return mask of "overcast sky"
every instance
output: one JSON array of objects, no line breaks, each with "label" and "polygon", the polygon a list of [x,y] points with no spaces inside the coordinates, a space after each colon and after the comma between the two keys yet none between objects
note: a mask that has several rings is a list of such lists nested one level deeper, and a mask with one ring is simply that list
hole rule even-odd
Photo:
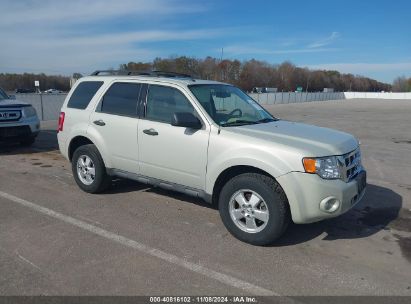
[{"label": "overcast sky", "polygon": [[184,55],[202,58],[206,56],[220,57],[224,47],[224,58],[244,60],[253,58],[273,63],[289,60],[299,66],[323,69],[333,69],[348,73],[359,74],[390,82],[398,75],[411,76],[411,1],[404,0],[392,1],[282,1],[285,2],[256,0],[251,1],[219,0],[196,1],[176,0],[65,0],[0,0],[0,35],[2,42],[0,49],[0,72],[40,72],[69,75],[74,72],[88,74],[96,69],[117,68],[119,64],[131,61],[150,61],[157,57],[164,57]]}]

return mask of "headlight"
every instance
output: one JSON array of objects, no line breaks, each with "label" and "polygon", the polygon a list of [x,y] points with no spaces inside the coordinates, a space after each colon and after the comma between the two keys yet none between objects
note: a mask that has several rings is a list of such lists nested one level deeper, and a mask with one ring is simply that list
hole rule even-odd
[{"label": "headlight", "polygon": [[32,117],[37,115],[37,113],[35,109],[33,108],[35,107],[29,106],[24,108],[24,113],[25,117]]},{"label": "headlight", "polygon": [[310,158],[304,158],[303,161],[305,172],[310,173],[314,173],[318,175],[324,179],[338,179],[342,178],[342,171],[341,169],[342,165],[336,156],[330,156],[332,157]]}]

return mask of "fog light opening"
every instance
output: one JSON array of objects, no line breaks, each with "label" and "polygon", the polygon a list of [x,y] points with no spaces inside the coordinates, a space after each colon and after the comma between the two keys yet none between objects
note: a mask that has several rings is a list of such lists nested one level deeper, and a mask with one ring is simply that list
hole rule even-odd
[{"label": "fog light opening", "polygon": [[337,198],[333,197],[328,197],[326,198],[320,202],[320,210],[321,210],[328,213],[332,213],[336,211],[339,207],[340,206],[340,202]]}]

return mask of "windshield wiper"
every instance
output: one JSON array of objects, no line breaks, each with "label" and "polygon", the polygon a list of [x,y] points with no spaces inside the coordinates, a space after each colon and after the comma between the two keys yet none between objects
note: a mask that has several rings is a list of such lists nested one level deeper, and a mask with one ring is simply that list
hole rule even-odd
[{"label": "windshield wiper", "polygon": [[252,124],[256,124],[259,122],[244,120],[235,120],[237,121],[228,122],[220,125],[224,127],[229,126],[239,126]]},{"label": "windshield wiper", "polygon": [[238,120],[221,124],[221,126],[225,127],[228,126],[235,126],[250,125],[254,124],[267,123],[276,121],[276,119],[270,118],[266,118],[256,121],[242,120]]},{"label": "windshield wiper", "polygon": [[266,118],[256,121],[256,123],[267,123],[276,121],[275,119],[271,118]]}]

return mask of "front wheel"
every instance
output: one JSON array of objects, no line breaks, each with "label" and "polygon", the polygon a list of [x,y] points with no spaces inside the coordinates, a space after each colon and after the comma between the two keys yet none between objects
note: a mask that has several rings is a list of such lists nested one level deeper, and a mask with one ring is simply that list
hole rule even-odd
[{"label": "front wheel", "polygon": [[94,145],[90,144],[81,146],[74,152],[72,160],[72,170],[74,178],[78,186],[84,191],[90,193],[98,193],[103,191],[110,185],[111,179],[108,175],[102,158],[98,150]]},{"label": "front wheel", "polygon": [[219,199],[219,208],[221,217],[224,224],[231,234],[242,241],[255,245],[268,245],[272,243],[282,235],[286,229],[290,220],[288,204],[285,194],[279,184],[273,179],[265,175],[254,173],[246,173],[237,176],[228,181],[221,191]]}]

